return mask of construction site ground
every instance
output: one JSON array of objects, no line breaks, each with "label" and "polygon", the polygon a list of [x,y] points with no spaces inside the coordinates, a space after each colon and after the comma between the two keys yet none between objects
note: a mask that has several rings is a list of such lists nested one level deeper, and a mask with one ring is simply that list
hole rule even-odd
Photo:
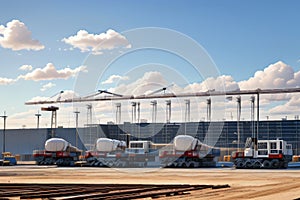
[{"label": "construction site ground", "polygon": [[19,165],[15,166],[0,166],[0,183],[67,183],[106,184],[186,184],[201,185],[205,184],[214,185],[222,185],[227,184],[231,187],[216,190],[208,189],[191,191],[190,194],[168,197],[157,198],[160,199],[197,199],[206,200],[219,199],[217,200],[234,199],[296,199],[300,198],[300,169],[272,170],[246,170],[230,168],[182,169],[163,169],[147,168],[143,169],[131,168],[116,169],[112,168],[68,167],[43,166],[29,165]]}]

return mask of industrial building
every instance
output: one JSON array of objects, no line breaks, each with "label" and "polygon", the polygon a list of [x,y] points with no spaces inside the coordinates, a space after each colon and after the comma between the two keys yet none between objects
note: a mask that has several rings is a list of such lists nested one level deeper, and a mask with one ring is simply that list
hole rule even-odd
[{"label": "industrial building", "polygon": [[[61,99],[61,95],[63,91],[59,92],[57,100],[52,100],[32,102],[26,102],[25,105],[31,105],[84,102],[105,101],[115,101],[116,111],[116,118],[115,123],[101,124],[92,124],[92,104],[87,104],[87,122],[84,127],[74,128],[57,128],[57,115],[56,111],[60,108],[54,106],[46,107],[42,107],[42,111],[51,111],[51,128],[21,129],[11,129],[4,131],[0,131],[0,147],[3,152],[8,151],[14,154],[19,154],[23,160],[31,160],[33,150],[40,149],[44,149],[44,142],[51,137],[61,137],[80,149],[84,150],[89,150],[93,149],[97,138],[104,137],[126,141],[131,140],[146,140],[161,144],[170,144],[175,136],[187,134],[197,138],[202,142],[208,145],[220,148],[226,154],[230,154],[232,151],[243,148],[247,138],[252,137],[260,139],[283,139],[292,145],[294,155],[300,155],[300,130],[298,117],[293,120],[269,120],[261,121],[259,118],[259,100],[261,95],[272,94],[299,93],[300,88],[272,89],[241,90],[231,91],[221,91],[209,90],[205,92],[176,94],[170,93],[165,93],[167,86],[147,95],[136,96],[115,94],[107,91],[101,90],[90,96],[67,99]],[[171,98],[187,98],[189,97],[207,97],[207,121],[193,122],[190,121],[190,111],[191,107],[189,99],[184,99],[185,103],[185,111],[184,122],[175,123],[171,121]],[[230,102],[235,95],[237,103],[237,121],[214,121],[211,119],[212,101],[211,96],[224,96]],[[152,107],[152,123],[145,123],[140,118],[140,104],[139,100],[149,99]],[[241,95],[251,95],[251,120],[247,121],[241,119]],[[127,122],[121,123],[121,105],[120,101],[131,100],[132,111],[131,122]],[[166,123],[157,123],[157,99],[168,98],[165,102],[166,108]],[[76,127],[78,127],[78,111],[76,111]],[[96,97],[101,94],[106,96]],[[163,91],[163,94],[155,94]],[[36,115],[38,120],[40,114]]]}]

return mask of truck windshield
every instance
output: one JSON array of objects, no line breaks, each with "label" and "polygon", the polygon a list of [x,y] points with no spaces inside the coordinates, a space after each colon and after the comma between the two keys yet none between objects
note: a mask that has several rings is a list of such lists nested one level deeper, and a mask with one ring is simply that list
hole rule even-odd
[{"label": "truck windshield", "polygon": [[143,143],[131,143],[130,146],[130,148],[143,148]]}]

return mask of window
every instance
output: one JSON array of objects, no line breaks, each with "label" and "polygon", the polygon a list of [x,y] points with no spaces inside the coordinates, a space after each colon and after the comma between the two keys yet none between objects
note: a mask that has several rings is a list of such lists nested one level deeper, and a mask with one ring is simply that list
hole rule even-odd
[{"label": "window", "polygon": [[270,149],[277,149],[277,143],[275,142],[270,142]]},{"label": "window", "polygon": [[266,150],[258,150],[258,155],[268,155],[268,151]]},{"label": "window", "polygon": [[258,144],[258,149],[267,149],[267,142],[261,142],[259,143]]},{"label": "window", "polygon": [[143,143],[131,143],[130,146],[132,148],[143,148]]}]

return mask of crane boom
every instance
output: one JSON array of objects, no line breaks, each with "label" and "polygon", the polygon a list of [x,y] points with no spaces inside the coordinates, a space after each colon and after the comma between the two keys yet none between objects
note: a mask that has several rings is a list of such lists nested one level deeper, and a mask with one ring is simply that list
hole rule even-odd
[{"label": "crane boom", "polygon": [[115,96],[122,97],[123,95],[118,94],[106,91],[107,90],[99,90],[95,93],[87,96],[81,97],[87,99],[94,97],[103,93],[109,94]]},{"label": "crane boom", "polygon": [[[56,100],[35,101],[31,101],[25,102],[25,105],[49,104],[60,103],[70,103],[79,102],[102,101],[117,101],[121,100],[148,99],[171,98],[175,98],[196,97],[217,96],[240,95],[245,95],[258,94],[256,95],[264,94],[268,94],[291,93],[296,93],[300,92],[300,88],[296,88],[274,89],[258,89],[260,88],[253,90],[246,90],[224,91],[218,91],[210,90],[205,92],[187,93],[180,93],[178,94],[170,93],[151,95],[140,95],[136,96],[130,95],[119,95],[115,94],[115,96],[107,96],[95,98],[84,98],[80,97],[61,100],[62,99]],[[110,93],[106,91],[105,93]]]},{"label": "crane boom", "polygon": [[154,91],[148,94],[148,95],[152,95],[158,93],[162,91],[164,91],[164,95],[166,90],[166,89],[174,85],[175,84],[171,84],[167,86]]},{"label": "crane boom", "polygon": [[114,93],[104,90],[99,90],[97,91],[101,94],[102,93],[110,94],[114,96],[122,97],[123,95],[118,94]]}]

